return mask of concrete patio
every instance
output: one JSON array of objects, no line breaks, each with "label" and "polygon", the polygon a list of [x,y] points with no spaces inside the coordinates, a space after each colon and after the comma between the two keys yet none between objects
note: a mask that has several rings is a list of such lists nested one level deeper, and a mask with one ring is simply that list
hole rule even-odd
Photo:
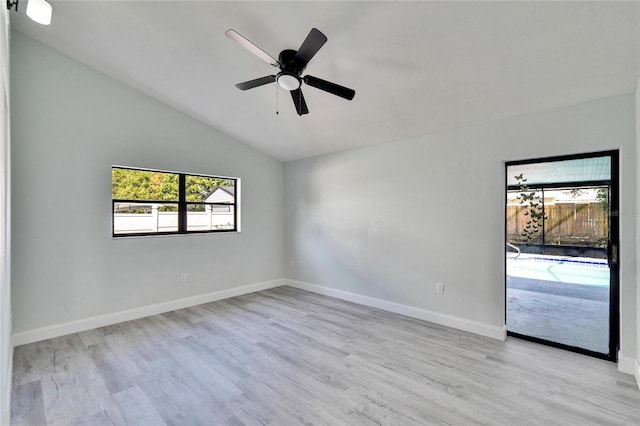
[{"label": "concrete patio", "polygon": [[589,285],[567,282],[563,282],[507,275],[507,327],[509,331],[606,354],[609,350],[609,285]]}]

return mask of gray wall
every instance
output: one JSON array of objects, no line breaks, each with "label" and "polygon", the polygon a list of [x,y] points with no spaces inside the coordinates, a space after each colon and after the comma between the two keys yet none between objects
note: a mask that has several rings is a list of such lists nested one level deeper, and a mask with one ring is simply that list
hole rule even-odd
[{"label": "gray wall", "polygon": [[[640,121],[640,79],[639,77],[635,92],[635,108],[636,130],[636,139],[637,141],[636,146],[638,150],[637,155],[637,169],[636,182],[640,182],[640,147]],[[636,312],[637,318],[637,347],[636,355],[635,376],[640,388],[640,285],[638,285],[637,292],[637,308]],[[637,225],[637,243],[640,243],[640,196],[637,201],[638,208],[636,209]],[[640,261],[640,251],[638,251],[638,261]],[[638,276],[640,279],[640,270]]]},{"label": "gray wall", "polygon": [[[621,156],[621,292],[622,354],[636,357],[636,183],[634,105],[634,95],[626,95],[432,135],[289,163],[285,164],[285,180],[287,276],[292,279],[421,308],[495,326],[504,325],[504,233],[505,161],[619,148]],[[445,294],[439,295],[435,290],[436,281],[445,283]]]},{"label": "gray wall", "polygon": [[10,136],[9,109],[9,89],[7,85],[9,78],[9,11],[3,10],[0,14],[0,413],[0,424],[9,425],[10,415],[12,350],[11,341],[12,337],[11,294],[10,266],[11,262],[10,242],[11,238],[10,231]]},{"label": "gray wall", "polygon": [[[14,332],[18,332],[234,287],[284,277],[283,168],[282,163],[128,87],[121,84],[19,33],[12,33],[11,91],[17,95],[12,98],[13,224],[13,294]],[[111,238],[111,168],[112,164],[238,177],[242,179],[242,233],[234,233],[118,239]],[[188,272],[189,282],[180,284],[179,275]]]}]

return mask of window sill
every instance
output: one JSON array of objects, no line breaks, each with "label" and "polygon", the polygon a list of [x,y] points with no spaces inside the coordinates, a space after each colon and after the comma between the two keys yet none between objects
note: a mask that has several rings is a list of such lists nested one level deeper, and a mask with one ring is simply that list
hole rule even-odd
[{"label": "window sill", "polygon": [[197,232],[199,231],[184,233],[161,233],[139,234],[125,234],[116,236],[112,234],[111,239],[115,240],[144,239],[149,238],[172,237],[182,236],[205,235],[235,234],[241,233],[241,230],[231,230],[227,231],[205,231]]}]

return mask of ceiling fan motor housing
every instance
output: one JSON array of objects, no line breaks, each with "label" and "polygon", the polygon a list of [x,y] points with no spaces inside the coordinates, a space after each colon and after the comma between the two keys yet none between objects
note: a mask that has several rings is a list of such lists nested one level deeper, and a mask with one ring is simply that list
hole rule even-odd
[{"label": "ceiling fan motor housing", "polygon": [[286,49],[281,52],[279,56],[280,69],[284,72],[294,74],[299,76],[303,72],[306,67],[305,63],[295,57],[297,50]]}]

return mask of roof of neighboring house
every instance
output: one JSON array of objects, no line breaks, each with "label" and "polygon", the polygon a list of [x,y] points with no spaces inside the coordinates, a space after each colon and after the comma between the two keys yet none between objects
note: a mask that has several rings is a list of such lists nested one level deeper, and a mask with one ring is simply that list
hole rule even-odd
[{"label": "roof of neighboring house", "polygon": [[231,187],[225,186],[218,186],[213,192],[212,190],[212,194],[219,189],[220,189],[230,194],[231,195],[235,195],[235,186],[229,186]]},{"label": "roof of neighboring house", "polygon": [[219,187],[215,188],[205,200],[205,202],[209,202],[213,201],[211,199],[214,195],[214,194],[220,190],[232,197],[235,197],[235,186],[230,187],[224,186],[217,186]]}]

